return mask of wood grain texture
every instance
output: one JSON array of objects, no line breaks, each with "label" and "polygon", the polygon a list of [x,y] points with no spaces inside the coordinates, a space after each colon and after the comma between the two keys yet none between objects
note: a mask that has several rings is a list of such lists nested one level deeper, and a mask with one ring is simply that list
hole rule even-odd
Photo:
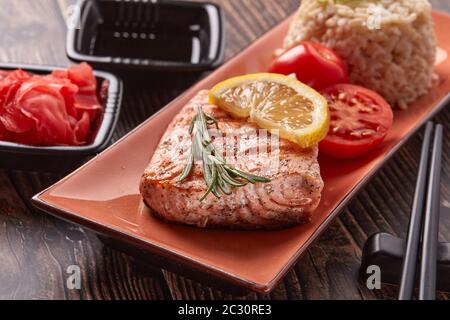
[{"label": "wood grain texture", "polygon": [[[367,237],[376,232],[382,231],[405,237],[421,145],[421,134],[417,134],[398,153],[359,194],[317,242],[313,244],[306,254],[272,293],[265,295],[249,294],[245,296],[233,296],[217,289],[208,287],[167,271],[151,268],[105,245],[91,232],[55,219],[32,208],[29,201],[31,196],[58,180],[62,176],[0,170],[0,299],[256,299],[396,299],[397,287],[385,286],[380,290],[371,291],[356,280],[362,248]],[[63,13],[72,0],[20,1],[0,0],[0,61],[57,65],[69,64],[64,51],[65,36]],[[213,0],[225,9],[227,35],[226,58],[232,57],[299,7],[298,0]],[[124,109],[114,139],[120,138],[191,85],[198,77],[192,76],[177,80],[160,78],[156,81],[126,78]],[[436,121],[443,123],[446,131],[444,145],[442,180],[442,201],[450,207],[450,129],[450,110],[445,110],[436,117]],[[66,284],[66,268],[71,265],[81,266],[82,290],[68,290]],[[450,240],[450,217],[442,217],[441,240]],[[449,2],[434,0],[435,8],[450,11]],[[450,299],[449,295],[440,292],[439,299]]]}]

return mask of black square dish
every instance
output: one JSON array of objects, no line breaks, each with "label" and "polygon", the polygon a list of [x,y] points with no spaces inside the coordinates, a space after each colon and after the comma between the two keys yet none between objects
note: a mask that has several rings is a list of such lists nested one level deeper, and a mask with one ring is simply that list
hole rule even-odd
[{"label": "black square dish", "polygon": [[224,57],[224,39],[223,16],[221,9],[217,4],[183,1],[143,0],[80,0],[78,4],[80,9],[80,29],[68,29],[66,50],[69,58],[75,61],[86,61],[93,65],[104,69],[139,70],[200,71],[212,69],[223,63]]},{"label": "black square dish", "polygon": [[[94,71],[98,84],[98,97],[104,108],[104,111],[97,123],[97,127],[92,134],[87,145],[81,146],[53,146],[49,147],[33,146],[24,145],[10,142],[0,141],[0,169],[13,169],[29,171],[54,172],[66,172],[82,162],[87,157],[95,155],[103,150],[108,146],[117,123],[120,113],[122,98],[122,81],[110,73],[98,71]],[[21,69],[34,74],[47,74],[62,67],[35,66],[16,64],[0,64],[0,70],[8,70]]]}]

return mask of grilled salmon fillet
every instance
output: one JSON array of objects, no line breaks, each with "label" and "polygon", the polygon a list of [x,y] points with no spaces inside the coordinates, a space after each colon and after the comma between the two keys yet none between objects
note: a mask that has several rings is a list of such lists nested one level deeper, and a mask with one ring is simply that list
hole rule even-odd
[{"label": "grilled salmon fillet", "polygon": [[[271,179],[268,183],[249,184],[243,187],[233,188],[232,194],[217,198],[211,194],[203,201],[198,201],[207,190],[207,186],[203,178],[201,163],[196,162],[190,176],[182,182],[176,182],[184,167],[190,151],[191,137],[187,133],[192,120],[196,113],[196,105],[201,104],[205,113],[211,115],[218,121],[220,132],[232,129],[259,131],[256,125],[246,121],[234,119],[218,107],[207,103],[208,91],[200,91],[181,111],[170,124],[141,179],[140,190],[145,204],[152,209],[153,214],[167,221],[200,227],[246,229],[269,229],[280,228],[308,222],[320,201],[323,184],[317,159],[318,151],[317,147],[306,150],[301,149],[295,144],[283,139],[279,139],[279,163],[275,169],[267,170],[267,164],[248,150],[240,153],[238,161],[232,166],[244,171]],[[256,148],[258,144],[266,143],[256,137],[245,142],[244,148]]]}]

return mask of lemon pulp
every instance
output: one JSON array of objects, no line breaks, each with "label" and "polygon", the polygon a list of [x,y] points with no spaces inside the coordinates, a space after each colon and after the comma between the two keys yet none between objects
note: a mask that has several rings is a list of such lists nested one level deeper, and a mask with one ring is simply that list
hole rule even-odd
[{"label": "lemon pulp", "polygon": [[263,73],[232,78],[217,84],[210,92],[210,102],[217,105],[238,118],[249,118],[261,127],[277,133],[282,137],[296,143],[305,149],[316,144],[326,136],[329,124],[328,108],[326,99],[314,90],[293,78],[275,74]]}]

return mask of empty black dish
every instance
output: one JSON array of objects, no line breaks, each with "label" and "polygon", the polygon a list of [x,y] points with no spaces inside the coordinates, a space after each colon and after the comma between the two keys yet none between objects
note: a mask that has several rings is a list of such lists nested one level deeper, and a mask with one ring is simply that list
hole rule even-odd
[{"label": "empty black dish", "polygon": [[78,2],[80,10],[80,20],[79,29],[69,29],[66,48],[68,57],[76,61],[86,61],[97,67],[104,69],[141,70],[198,71],[208,70],[217,67],[223,62],[224,40],[223,16],[220,8],[215,4],[183,1],[143,0],[82,0]]},{"label": "empty black dish", "polygon": [[[122,99],[122,82],[115,76],[107,72],[93,71],[98,81],[98,96],[104,107],[104,112],[101,118],[99,119],[98,124],[87,145],[81,146],[55,146],[49,147],[31,146],[8,142],[0,141],[0,168],[47,172],[66,172],[82,162],[86,157],[95,155],[103,150],[108,146],[117,123],[119,117]],[[54,70],[62,68],[58,67],[38,66],[10,64],[0,64],[0,70],[13,70],[19,68],[34,74],[45,74],[50,73]]]}]

